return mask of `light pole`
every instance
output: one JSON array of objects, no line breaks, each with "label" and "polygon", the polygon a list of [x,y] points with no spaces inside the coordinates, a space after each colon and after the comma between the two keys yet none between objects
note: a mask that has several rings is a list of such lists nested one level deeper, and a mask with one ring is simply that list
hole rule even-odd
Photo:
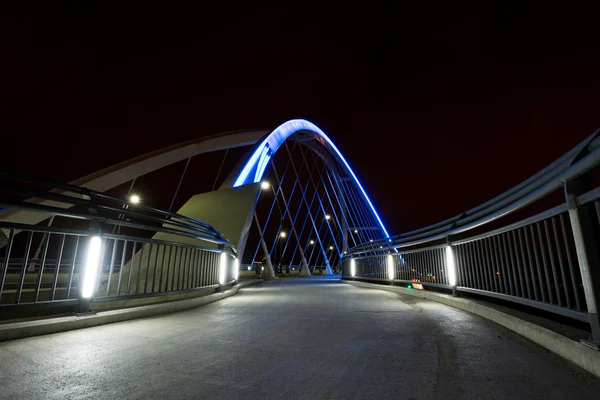
[{"label": "light pole", "polygon": [[279,236],[279,258],[278,269],[279,273],[282,273],[282,266],[281,266],[283,254],[283,241],[285,240],[286,236],[286,232],[282,231],[281,232]]}]

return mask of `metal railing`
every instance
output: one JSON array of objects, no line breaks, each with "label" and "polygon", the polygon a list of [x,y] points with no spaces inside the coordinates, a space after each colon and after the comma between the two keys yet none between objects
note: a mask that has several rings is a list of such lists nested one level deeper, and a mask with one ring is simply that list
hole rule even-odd
[{"label": "metal railing", "polygon": [[[19,316],[23,311],[43,308],[70,309],[82,312],[88,311],[91,302],[171,294],[210,288],[218,289],[235,281],[239,273],[235,248],[221,233],[208,224],[183,215],[129,202],[83,188],[25,176],[0,170],[0,206],[5,208],[0,214],[0,311],[5,315]],[[95,262],[90,261],[92,243],[95,239],[99,244]],[[20,219],[26,220],[32,215],[41,222],[36,225],[14,222]],[[83,289],[86,279],[93,284],[90,295],[86,295]],[[90,264],[96,263],[91,279],[86,277],[90,272]]]},{"label": "metal railing", "polygon": [[[592,331],[592,340],[587,344],[600,342],[600,324],[598,318],[598,291],[600,281],[600,187],[593,188],[593,171],[600,162],[600,129],[550,165],[515,187],[487,202],[457,216],[421,229],[394,236],[390,239],[364,243],[350,250],[343,260],[343,278],[348,279],[359,279],[451,289],[455,295],[461,292],[491,297],[514,302],[589,323]],[[566,199],[564,203],[515,223],[496,229],[484,230],[490,224],[527,206],[560,189],[564,190]]]}]

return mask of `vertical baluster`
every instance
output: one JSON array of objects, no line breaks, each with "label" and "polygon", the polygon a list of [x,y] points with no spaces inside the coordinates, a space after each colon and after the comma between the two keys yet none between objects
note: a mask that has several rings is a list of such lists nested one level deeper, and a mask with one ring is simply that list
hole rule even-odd
[{"label": "vertical baluster", "polygon": [[109,274],[106,289],[106,296],[109,296],[111,284],[111,282],[114,266],[116,254],[117,240],[118,239],[113,239],[113,243],[112,250],[111,259],[109,269]]},{"label": "vertical baluster", "polygon": [[547,303],[547,294],[546,289],[543,283],[543,280],[541,268],[541,263],[538,249],[536,248],[535,234],[533,225],[530,225],[530,230],[535,261],[537,274],[537,278],[542,296],[542,301]]},{"label": "vertical baluster", "polygon": [[19,304],[21,299],[22,290],[25,278],[26,271],[27,265],[29,258],[29,254],[31,247],[33,236],[33,232],[29,231],[28,234],[26,247],[19,277],[16,295],[16,303]]},{"label": "vertical baluster", "polygon": [[129,270],[130,268],[128,279],[126,295],[130,295],[131,286],[131,282],[134,269],[134,266],[135,262],[134,262],[137,244],[137,242],[133,240],[133,244],[132,255],[130,261],[130,265]]},{"label": "vertical baluster", "polygon": [[46,263],[47,253],[52,234],[53,233],[48,233],[45,240],[44,247],[42,253],[42,261],[39,272],[36,285],[34,302],[38,302],[39,298],[39,294],[40,290]]},{"label": "vertical baluster", "polygon": [[571,277],[571,282],[574,292],[576,302],[577,310],[581,312],[582,307],[580,295],[580,291],[578,287],[577,275],[576,273],[568,238],[567,235],[568,230],[566,228],[565,223],[564,214],[560,214],[559,216],[561,224],[561,228],[563,233],[563,237],[565,246],[565,252],[567,256],[567,260]]},{"label": "vertical baluster", "polygon": [[520,259],[517,245],[516,232],[514,229],[510,234],[508,238],[510,253],[512,259],[517,271],[521,297],[529,298],[529,294],[526,290],[525,280],[523,272],[521,260]]},{"label": "vertical baluster", "polygon": [[548,266],[545,247],[541,227],[541,223],[537,221],[536,226],[540,249],[541,256],[543,265],[544,275],[547,289],[547,293],[549,294],[550,303],[556,304],[554,293],[552,289],[552,285],[551,281],[550,272]]},{"label": "vertical baluster", "polygon": [[505,269],[507,273],[507,279],[509,284],[510,294],[514,296],[514,295],[518,295],[517,286],[516,282],[514,278],[514,267],[508,257],[507,244],[505,234],[498,235],[498,239],[500,246],[503,250],[501,254],[503,253],[505,265]]},{"label": "vertical baluster", "polygon": [[490,240],[491,239],[487,238],[482,240],[482,242],[486,268],[490,275],[491,279],[491,290],[495,292],[499,292],[498,274],[497,276],[496,271],[492,262],[492,252],[490,249]]},{"label": "vertical baluster", "polygon": [[555,215],[551,220],[552,224],[552,228],[553,232],[555,245],[557,250],[557,257],[561,273],[561,274],[566,302],[568,308],[573,308],[567,274],[564,263],[562,251],[559,238],[558,229]]},{"label": "vertical baluster", "polygon": [[62,257],[64,248],[65,238],[65,237],[64,233],[61,237],[61,241],[60,241],[58,257],[57,259],[55,272],[54,279],[52,284],[51,291],[50,301],[53,301],[55,298],[56,288],[58,283],[58,279],[60,270],[60,265],[62,261]]},{"label": "vertical baluster", "polygon": [[123,247],[122,251],[120,268],[117,286],[117,291],[116,295],[119,296],[120,294],[122,279],[123,269],[125,265],[127,247],[128,245],[128,241],[124,239],[123,243]]},{"label": "vertical baluster", "polygon": [[153,247],[153,243],[148,243],[149,249],[148,248],[148,253],[146,271],[144,283],[143,293],[147,292],[149,276],[149,272],[151,267],[152,253]]},{"label": "vertical baluster", "polygon": [[10,255],[11,255],[14,238],[14,230],[10,228],[8,239],[6,246],[6,251],[4,257],[4,261],[2,267],[0,278],[0,301],[2,294],[3,290],[6,276],[8,269],[10,261]]},{"label": "vertical baluster", "polygon": [[553,249],[548,226],[548,220],[544,220],[543,222],[548,250],[548,251],[555,288],[558,303],[559,307],[564,305],[561,294],[560,286],[554,255]]}]

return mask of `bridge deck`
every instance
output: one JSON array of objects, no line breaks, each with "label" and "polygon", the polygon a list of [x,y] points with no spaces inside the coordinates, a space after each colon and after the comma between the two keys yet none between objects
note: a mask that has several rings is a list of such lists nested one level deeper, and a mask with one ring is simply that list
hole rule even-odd
[{"label": "bridge deck", "polygon": [[171,315],[9,342],[0,343],[0,398],[56,399],[77,398],[104,399],[191,398],[255,398],[356,399],[379,398],[412,399],[492,398],[501,399],[597,399],[600,392],[599,380],[514,334],[476,316],[439,304],[407,296],[360,288],[323,278],[279,280],[244,289],[238,295],[204,307]]}]

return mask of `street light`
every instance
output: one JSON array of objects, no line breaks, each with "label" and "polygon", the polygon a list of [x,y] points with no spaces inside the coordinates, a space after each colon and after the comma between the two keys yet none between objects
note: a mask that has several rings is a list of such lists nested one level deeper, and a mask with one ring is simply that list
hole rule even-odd
[{"label": "street light", "polygon": [[282,231],[280,234],[281,239],[282,238],[285,238],[286,237],[286,233]]},{"label": "street light", "polygon": [[358,232],[358,230],[354,230],[354,233],[357,234]]},{"label": "street light", "polygon": [[310,244],[313,245],[314,245],[315,241],[314,243],[314,240],[310,240]]},{"label": "street light", "polygon": [[135,194],[134,194],[130,196],[129,200],[131,204],[136,204],[140,203],[141,200],[139,195]]},{"label": "street light", "polygon": [[261,188],[264,190],[268,189],[270,187],[270,183],[268,181],[265,181],[261,182]]},{"label": "street light", "polygon": [[332,219],[330,218],[332,217],[328,214],[324,217],[328,220]]},{"label": "street light", "polygon": [[329,249],[332,250],[333,250],[333,246],[330,246]]}]

